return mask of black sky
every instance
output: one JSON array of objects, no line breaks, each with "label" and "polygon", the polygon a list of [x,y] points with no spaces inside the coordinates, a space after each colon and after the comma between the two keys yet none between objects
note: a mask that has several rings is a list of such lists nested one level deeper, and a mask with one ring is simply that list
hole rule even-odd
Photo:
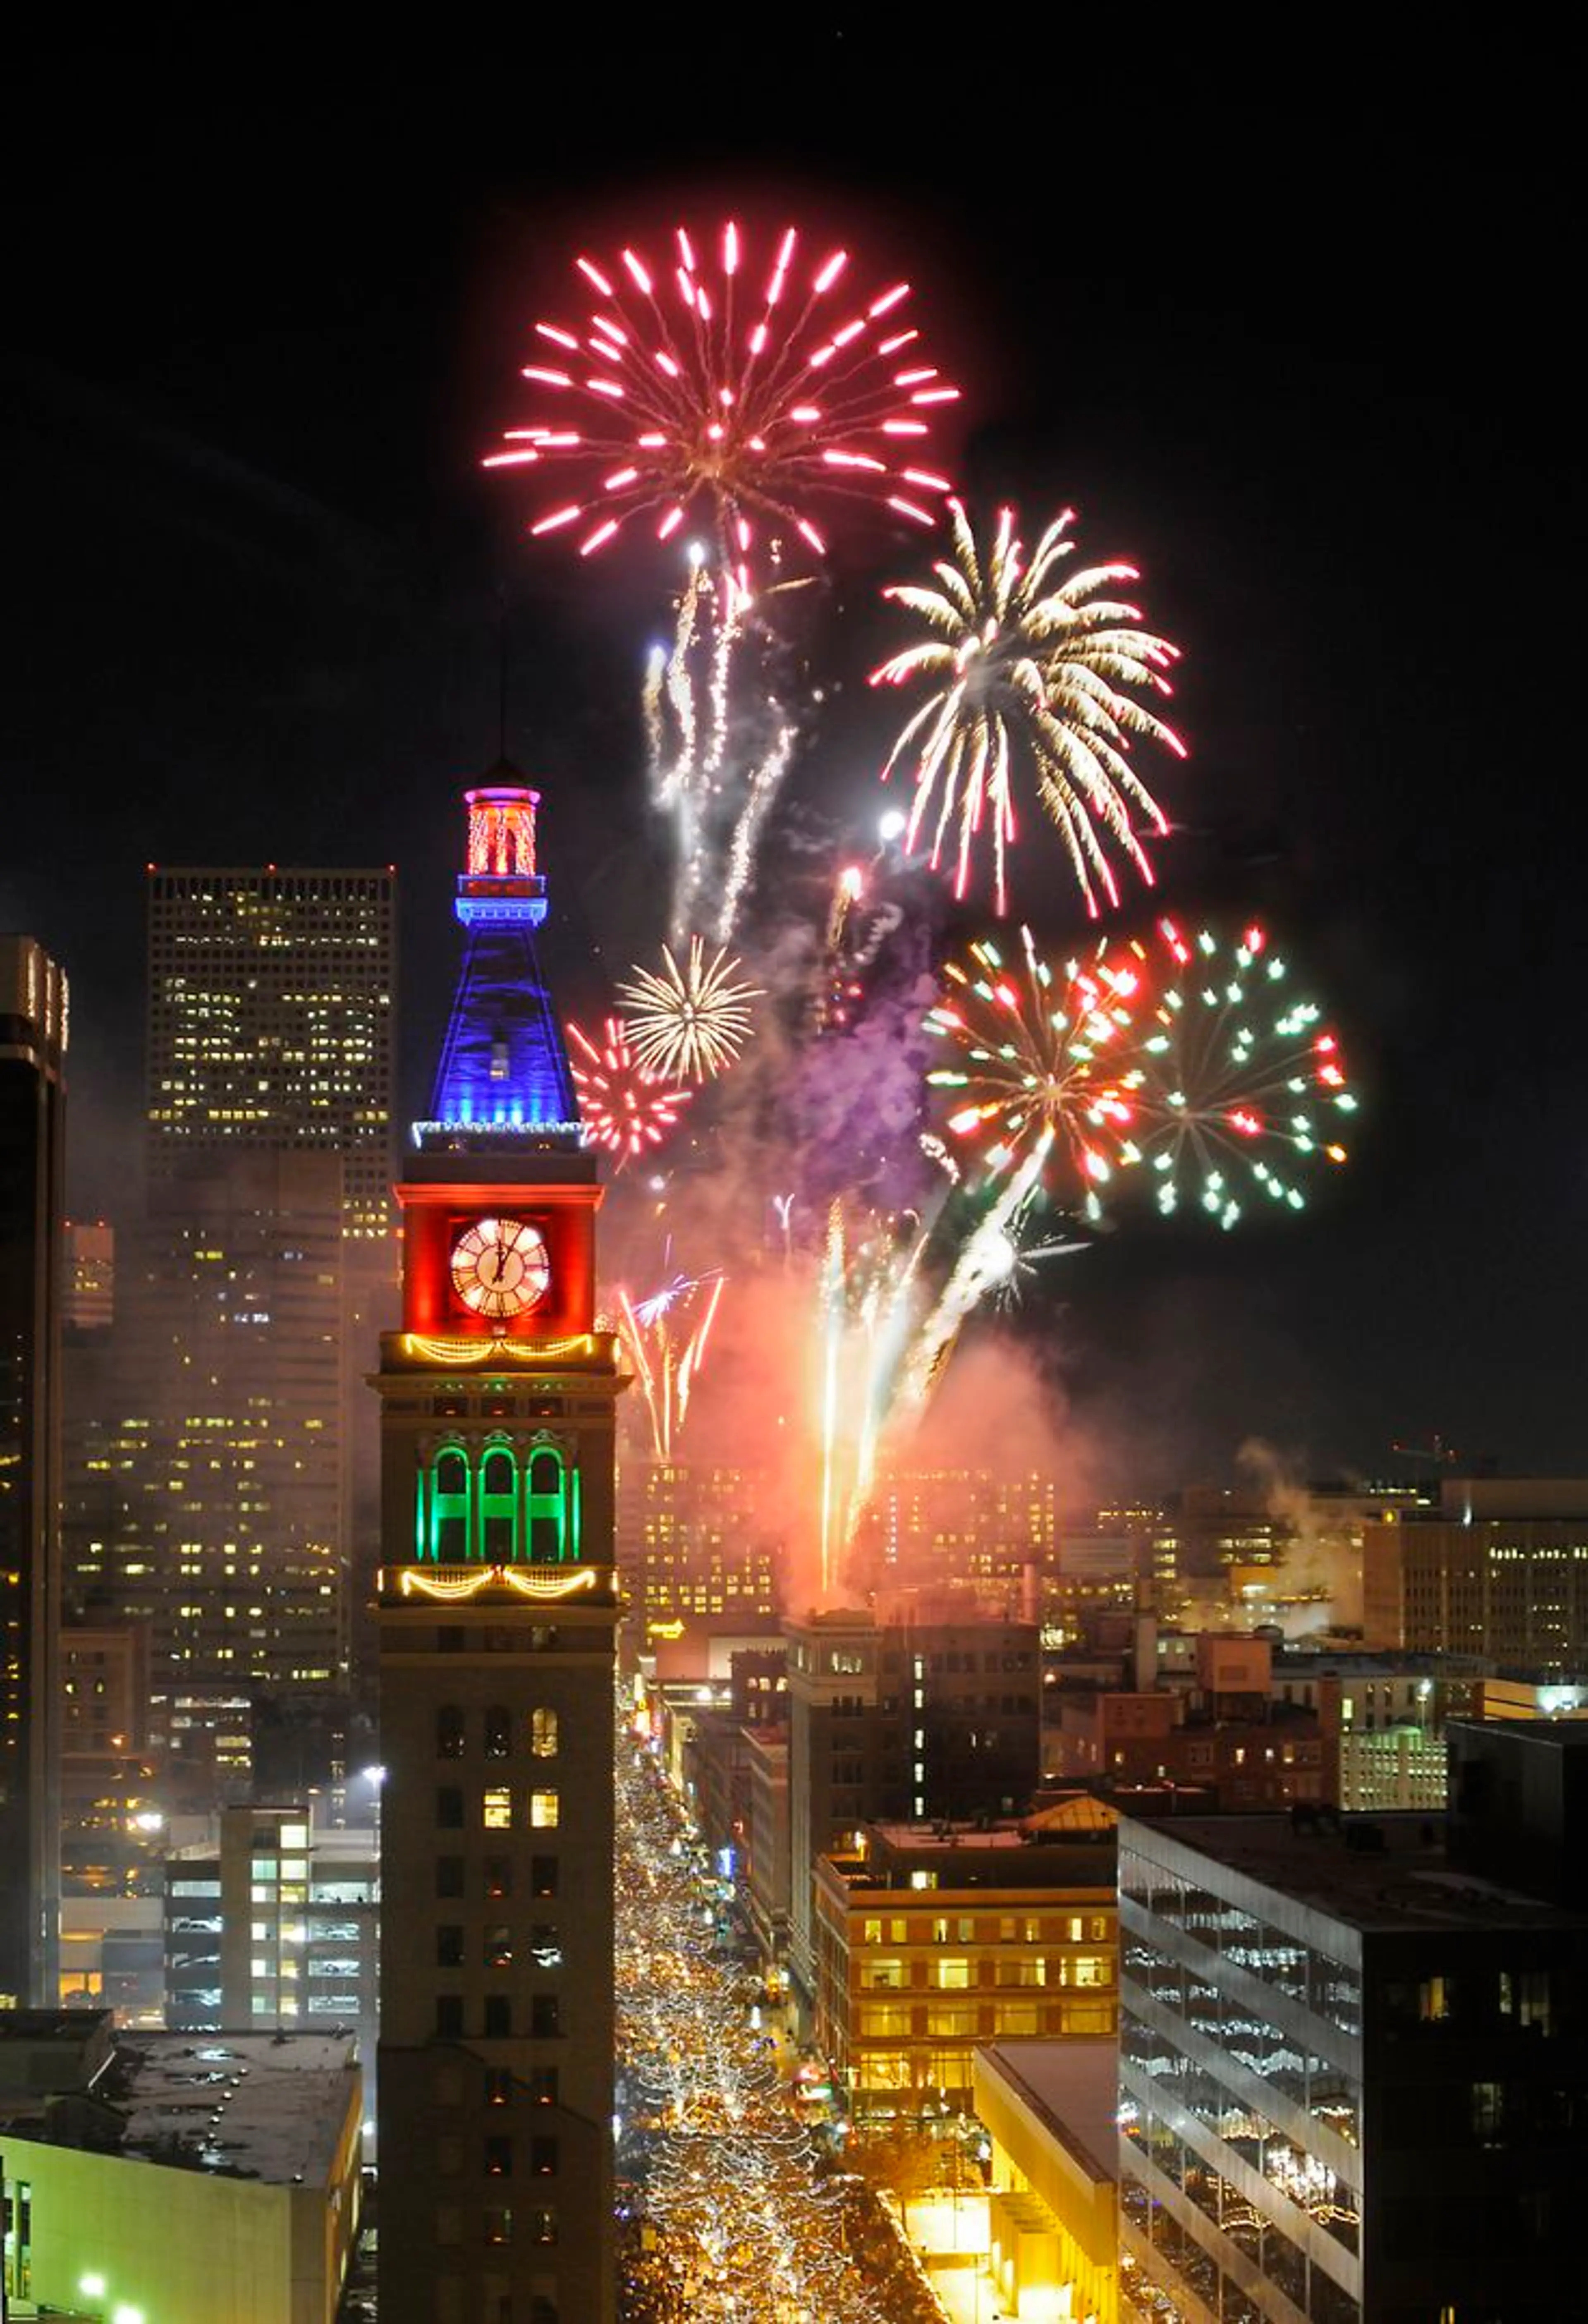
[{"label": "black sky", "polygon": [[[963,470],[976,493],[1079,506],[1088,546],[1138,560],[1151,614],[1186,648],[1178,713],[1193,746],[1160,872],[1167,901],[1267,915],[1334,1007],[1366,1098],[1352,1171],[1303,1222],[1217,1240],[1132,1224],[1066,1276],[1057,1333],[1071,1392],[1150,1467],[1223,1471],[1244,1434],[1269,1435],[1314,1468],[1380,1469],[1391,1437],[1443,1435],[1514,1466],[1582,1467],[1580,1322],[1588,1116],[1578,980],[1583,821],[1576,726],[1583,482],[1571,252],[1575,148],[1548,61],[1519,45],[1463,56],[1434,24],[1272,20],[1266,34],[1148,55],[1138,30],[1043,18],[968,33],[754,18],[698,63],[679,17],[470,60],[471,41],[339,75],[320,57],[41,58],[16,79],[5,322],[6,678],[0,710],[6,805],[0,923],[38,932],[74,975],[78,1206],[111,1204],[139,1103],[143,862],[396,861],[403,878],[405,1044],[421,1084],[444,1005],[457,792],[495,756],[497,594],[508,593],[513,665],[509,748],[541,781],[569,975],[622,960],[655,862],[642,814],[635,675],[665,612],[665,576],[638,560],[596,572],[522,538],[520,503],[476,461],[512,410],[524,327],[559,290],[575,244],[720,215],[811,217],[916,281],[936,351],[968,390]],[[860,683],[881,636],[874,595],[914,547],[877,536],[843,565],[823,619],[832,693],[804,779],[827,813],[861,814],[883,732]],[[1072,907],[1033,831],[1020,902],[1058,931]]]}]

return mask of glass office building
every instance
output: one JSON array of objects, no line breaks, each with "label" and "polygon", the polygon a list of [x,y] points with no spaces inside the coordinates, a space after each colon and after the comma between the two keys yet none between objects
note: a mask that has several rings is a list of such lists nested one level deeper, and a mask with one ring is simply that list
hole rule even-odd
[{"label": "glass office building", "polygon": [[1446,1856],[1444,1823],[1415,1813],[1353,1823],[1325,1810],[1294,1816],[1231,1816],[1121,1824],[1121,2258],[1160,2286],[1193,2324],[1498,2324],[1500,2318],[1588,2313],[1588,2273],[1575,2222],[1588,2140],[1588,1918],[1501,1886]]}]

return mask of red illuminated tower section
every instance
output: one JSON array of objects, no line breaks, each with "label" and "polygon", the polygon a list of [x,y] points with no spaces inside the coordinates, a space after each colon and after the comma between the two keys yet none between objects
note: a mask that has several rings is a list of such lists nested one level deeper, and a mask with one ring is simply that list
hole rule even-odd
[{"label": "red illuminated tower section", "polygon": [[404,1328],[382,1338],[383,1531],[379,1586],[383,1799],[380,2073],[381,2317],[394,2324],[606,2324],[613,2313],[614,1926],[614,1399],[620,1385],[614,1335],[595,1325],[595,1221],[602,1193],[581,1136],[568,1061],[533,945],[548,901],[536,861],[536,794],[506,782],[468,794],[468,857],[457,890],[465,954],[433,1095],[397,1194],[403,1222]]}]

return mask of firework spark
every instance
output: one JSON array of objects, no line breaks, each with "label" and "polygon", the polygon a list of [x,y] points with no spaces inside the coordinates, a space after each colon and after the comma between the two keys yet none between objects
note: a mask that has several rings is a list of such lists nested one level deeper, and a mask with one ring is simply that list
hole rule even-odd
[{"label": "firework spark", "polygon": [[942,1376],[965,1323],[985,1297],[996,1295],[1011,1276],[1011,1251],[1027,1213],[1038,1195],[1057,1131],[1046,1127],[1035,1138],[985,1213],[965,1240],[942,1290],[912,1339],[898,1383],[894,1406],[900,1416],[919,1416]]},{"label": "firework spark", "polygon": [[[676,945],[692,927],[708,926],[719,944],[731,937],[751,880],[761,834],[789,765],[797,733],[768,674],[773,640],[758,604],[734,571],[715,571],[698,555],[677,599],[673,646],[652,648],[642,691],[651,803],[673,824],[676,849],[669,936]],[[733,679],[747,636],[755,646],[759,683],[747,702]]]},{"label": "firework spark", "polygon": [[545,413],[511,429],[485,466],[567,476],[567,496],[548,501],[528,528],[537,537],[567,530],[586,557],[615,539],[631,518],[645,516],[662,540],[678,531],[697,501],[709,503],[720,563],[746,574],[764,532],[823,553],[826,541],[809,511],[837,496],[862,497],[928,527],[950,483],[924,461],[933,416],[960,392],[923,355],[919,329],[907,320],[908,282],[853,294],[849,254],[840,248],[812,264],[790,226],[766,263],[754,263],[748,237],[731,221],[708,241],[679,227],[665,264],[626,246],[613,262],[577,258],[583,312],[535,324],[535,356],[522,375],[544,394]]},{"label": "firework spark", "polygon": [[844,1206],[836,1201],[831,1209],[820,1283],[820,1435],[821,1439],[820,1573],[825,1595],[838,1581],[841,1559],[872,1492],[882,1438],[891,1412],[895,1381],[907,1354],[916,1311],[917,1275],[930,1236],[930,1221],[913,1212],[886,1217],[872,1213],[854,1222],[845,1221]]},{"label": "firework spark", "polygon": [[722,949],[707,958],[702,938],[692,936],[682,964],[670,946],[663,945],[661,973],[636,966],[632,982],[618,987],[626,1007],[626,1025],[633,1052],[642,1065],[677,1083],[704,1083],[731,1065],[751,1033],[753,1020],[749,1003],[761,997],[761,989],[734,980],[740,963]]},{"label": "firework spark", "polygon": [[928,637],[891,657],[872,674],[872,685],[928,683],[932,691],[899,735],[883,772],[910,762],[916,785],[905,841],[912,847],[935,803],[930,860],[937,866],[956,818],[954,888],[963,897],[971,878],[974,843],[990,824],[997,910],[1005,910],[1007,849],[1016,837],[1016,764],[1029,760],[1039,798],[1064,840],[1089,913],[1096,915],[1099,890],[1114,904],[1119,892],[1104,842],[1111,839],[1150,883],[1152,870],[1132,817],[1139,809],[1159,835],[1168,825],[1127,756],[1132,737],[1147,736],[1185,757],[1180,739],[1131,688],[1166,697],[1177,649],[1143,626],[1140,609],[1103,592],[1139,577],[1131,566],[1113,564],[1081,569],[1053,587],[1054,568],[1074,550],[1067,509],[1046,529],[1029,560],[1016,535],[1014,512],[1002,510],[990,548],[980,549],[962,505],[950,501],[955,558],[935,564],[936,587],[892,587],[884,595],[919,618]]},{"label": "firework spark", "polygon": [[1002,1231],[1002,1245],[991,1248],[989,1296],[1002,1314],[1011,1314],[1022,1305],[1025,1291],[1043,1265],[1055,1259],[1074,1255],[1091,1247],[1085,1240],[1044,1235],[1039,1215],[1045,1207],[1039,1194],[1035,1192]]},{"label": "firework spark", "polygon": [[1084,1185],[1088,1215],[1098,1216],[1098,1188],[1107,1184],[1121,1162],[1137,1158],[1128,1138],[1135,1105],[1126,1077],[1133,1062],[1134,1011],[1145,982],[1141,947],[1100,942],[1088,958],[1056,970],[1039,955],[1029,928],[1020,929],[1023,965],[1013,969],[991,940],[972,945],[969,965],[946,964],[946,991],[928,1017],[928,1029],[951,1044],[956,1062],[928,1073],[928,1083],[951,1093],[953,1107],[946,1126],[955,1138],[978,1142],[979,1161],[991,1176],[1011,1169],[1037,1144],[1068,1159]]},{"label": "firework spark", "polygon": [[637,1299],[619,1286],[620,1336],[643,1397],[656,1457],[669,1460],[688,1415],[692,1387],[700,1370],[726,1278],[716,1269],[694,1278],[670,1270],[670,1248],[664,1261],[670,1272],[656,1291]]},{"label": "firework spark", "polygon": [[1229,1229],[1242,1216],[1242,1194],[1254,1189],[1266,1200],[1297,1211],[1305,1207],[1304,1176],[1316,1162],[1343,1163],[1347,1156],[1331,1116],[1355,1112],[1336,1036],[1324,1026],[1318,1004],[1297,996],[1261,927],[1249,927],[1233,944],[1205,930],[1189,936],[1166,919],[1158,929],[1163,945],[1161,993],[1142,1028],[1140,1066],[1131,1077],[1140,1146],[1155,1178],[1158,1207],[1171,1214],[1188,1198]]},{"label": "firework spark", "polygon": [[578,1093],[583,1121],[592,1142],[616,1156],[618,1168],[662,1142],[677,1123],[680,1112],[694,1093],[670,1084],[635,1057],[622,1019],[608,1018],[601,1042],[594,1042],[572,1021],[567,1028],[579,1054],[569,1060]]}]

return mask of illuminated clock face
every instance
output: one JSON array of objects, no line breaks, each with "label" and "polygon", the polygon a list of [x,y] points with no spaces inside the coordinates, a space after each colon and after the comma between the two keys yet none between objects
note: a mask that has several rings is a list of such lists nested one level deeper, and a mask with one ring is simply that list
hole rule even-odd
[{"label": "illuminated clock face", "polygon": [[533,1309],[545,1297],[550,1280],[549,1260],[543,1237],[534,1225],[507,1216],[476,1220],[457,1238],[451,1257],[451,1280],[456,1296],[467,1308],[491,1321],[507,1321]]}]

